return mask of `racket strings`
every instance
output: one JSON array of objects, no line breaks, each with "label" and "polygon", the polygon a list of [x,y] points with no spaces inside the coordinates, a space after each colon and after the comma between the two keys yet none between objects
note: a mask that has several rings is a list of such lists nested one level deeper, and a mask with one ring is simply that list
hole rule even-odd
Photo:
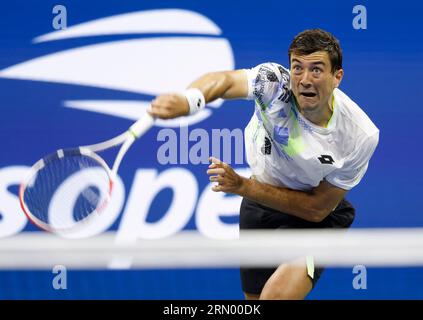
[{"label": "racket strings", "polygon": [[26,186],[24,193],[23,199],[26,206],[31,215],[43,223],[51,226],[56,229],[65,229],[70,228],[77,222],[85,219],[95,212],[98,207],[102,205],[107,199],[109,191],[109,177],[108,173],[98,161],[89,156],[81,154],[75,153],[57,157],[47,158],[44,166],[34,173],[34,177],[31,178],[31,184]]}]

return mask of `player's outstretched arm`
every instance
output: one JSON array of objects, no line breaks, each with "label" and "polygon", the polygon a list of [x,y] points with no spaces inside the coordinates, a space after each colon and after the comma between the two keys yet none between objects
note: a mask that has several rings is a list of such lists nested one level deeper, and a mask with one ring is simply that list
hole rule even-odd
[{"label": "player's outstretched arm", "polygon": [[[248,95],[248,84],[247,75],[244,70],[236,70],[234,71],[228,71],[208,73],[193,82],[189,87],[199,89],[204,96],[206,103],[211,102],[219,98],[229,99],[244,98]],[[157,97],[152,101],[149,113],[155,117],[163,119],[169,119],[178,117],[188,115],[190,111],[189,103],[184,93],[171,93],[169,94],[164,94]]]}]

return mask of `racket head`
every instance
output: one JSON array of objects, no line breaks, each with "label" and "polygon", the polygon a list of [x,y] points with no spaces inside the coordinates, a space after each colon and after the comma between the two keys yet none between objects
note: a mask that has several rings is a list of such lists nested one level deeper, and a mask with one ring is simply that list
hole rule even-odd
[{"label": "racket head", "polygon": [[99,217],[109,203],[113,187],[113,175],[107,164],[99,155],[87,148],[82,147],[71,149],[61,149],[40,159],[31,168],[26,178],[21,184],[19,190],[19,197],[21,208],[29,220],[38,227],[46,231],[65,235],[77,231],[87,223]]}]

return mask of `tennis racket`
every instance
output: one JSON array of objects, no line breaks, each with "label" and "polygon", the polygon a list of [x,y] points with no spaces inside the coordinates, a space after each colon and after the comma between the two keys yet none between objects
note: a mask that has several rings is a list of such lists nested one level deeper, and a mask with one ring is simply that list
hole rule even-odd
[{"label": "tennis racket", "polygon": [[[29,220],[41,229],[58,234],[67,234],[78,230],[89,221],[95,221],[108,205],[112,194],[113,186],[119,167],[124,156],[135,140],[143,135],[154,123],[154,118],[146,112],[143,117],[136,122],[125,132],[109,140],[96,144],[70,149],[60,149],[55,152],[44,157],[35,163],[31,168],[27,177],[21,184],[19,190],[19,198],[21,207]],[[112,167],[108,166],[106,162],[98,153],[116,146],[120,146]]]}]

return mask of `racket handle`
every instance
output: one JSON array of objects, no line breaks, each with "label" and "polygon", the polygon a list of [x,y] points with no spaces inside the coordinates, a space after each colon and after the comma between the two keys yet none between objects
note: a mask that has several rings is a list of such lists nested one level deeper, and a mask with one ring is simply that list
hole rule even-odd
[{"label": "racket handle", "polygon": [[154,123],[154,119],[150,114],[146,112],[142,118],[141,118],[132,125],[128,130],[134,137],[136,139],[140,137],[148,130],[152,127]]}]

